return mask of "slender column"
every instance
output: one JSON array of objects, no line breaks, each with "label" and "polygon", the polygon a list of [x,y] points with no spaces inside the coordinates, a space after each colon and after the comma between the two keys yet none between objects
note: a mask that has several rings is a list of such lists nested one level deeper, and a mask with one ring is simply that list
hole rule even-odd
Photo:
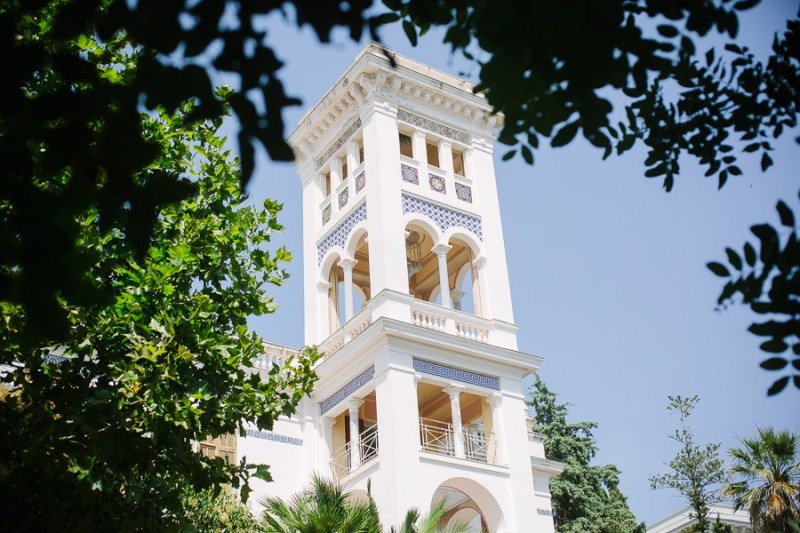
[{"label": "slender column", "polygon": [[460,394],[465,387],[458,385],[452,385],[442,389],[450,396],[453,434],[454,442],[454,448],[456,457],[465,458],[464,439],[461,416]]},{"label": "slender column", "polygon": [[359,164],[360,164],[358,150],[359,152],[359,144],[355,141],[351,141],[347,146],[347,160],[348,168],[350,172],[351,176],[355,176],[355,171]]},{"label": "slender column", "polygon": [[361,449],[358,412],[360,407],[363,403],[363,400],[355,399],[348,400],[350,439],[350,471],[352,472],[360,466],[361,462]]},{"label": "slender column", "polygon": [[420,179],[427,180],[427,167],[428,163],[427,156],[426,140],[425,133],[416,129],[412,135],[412,147],[414,158],[415,159],[420,162]]},{"label": "slender column", "polygon": [[357,261],[352,259],[341,259],[338,264],[343,268],[344,275],[345,323],[353,317],[354,311],[353,284],[352,275],[354,266],[357,264]]},{"label": "slender column", "polygon": [[452,246],[445,244],[433,246],[432,251],[438,255],[438,264],[440,288],[441,300],[441,305],[447,308],[451,308],[450,297],[450,293],[448,277],[447,254],[450,250]]},{"label": "slender column", "polygon": [[[488,276],[486,270],[486,264],[487,260],[485,256],[481,256],[472,261],[475,268],[475,273],[478,279],[478,295],[473,294],[475,302],[475,314],[487,318],[494,318],[490,309],[488,293]],[[473,287],[475,282],[473,279]]]},{"label": "slender column", "polygon": [[504,445],[505,447],[505,441],[504,424],[502,414],[502,395],[495,393],[487,398],[487,402],[491,409],[492,425],[492,429],[495,438],[494,442],[495,452],[495,456],[494,460],[495,464],[506,465]]},{"label": "slender column", "polygon": [[330,162],[331,182],[331,206],[334,213],[339,210],[338,199],[338,189],[343,180],[342,171],[343,170],[341,160],[337,157],[333,157]]},{"label": "slender column", "polygon": [[319,419],[319,426],[323,437],[322,442],[322,462],[320,471],[324,472],[328,471],[332,475],[336,474],[334,466],[332,465],[333,455],[333,427],[337,421],[333,418],[324,416]]},{"label": "slender column", "polygon": [[450,292],[450,295],[453,309],[462,310],[461,301],[465,294],[464,290],[455,289]]}]

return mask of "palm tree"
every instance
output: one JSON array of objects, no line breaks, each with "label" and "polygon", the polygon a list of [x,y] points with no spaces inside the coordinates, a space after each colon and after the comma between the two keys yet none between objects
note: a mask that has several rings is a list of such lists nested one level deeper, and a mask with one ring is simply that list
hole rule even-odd
[{"label": "palm tree", "polygon": [[378,515],[377,508],[371,498],[366,502],[353,502],[348,500],[348,495],[338,483],[314,476],[309,488],[291,497],[288,502],[278,498],[271,498],[260,501],[265,507],[262,523],[265,531],[270,533],[381,533],[382,529]]},{"label": "palm tree", "polygon": [[447,524],[443,526],[439,524],[448,511],[445,506],[445,502],[441,501],[433,506],[428,516],[421,520],[417,509],[412,509],[407,512],[404,522],[398,529],[391,528],[389,533],[472,533],[473,531],[468,525],[461,522],[451,521]]},{"label": "palm tree", "polygon": [[734,459],[730,472],[736,481],[724,487],[724,494],[733,497],[736,509],[749,508],[751,524],[757,532],[768,533],[782,533],[791,531],[789,521],[800,522],[800,461],[798,461],[798,436],[786,430],[776,431],[772,427],[759,428],[759,438],[742,440],[743,447],[731,449],[728,454]]}]

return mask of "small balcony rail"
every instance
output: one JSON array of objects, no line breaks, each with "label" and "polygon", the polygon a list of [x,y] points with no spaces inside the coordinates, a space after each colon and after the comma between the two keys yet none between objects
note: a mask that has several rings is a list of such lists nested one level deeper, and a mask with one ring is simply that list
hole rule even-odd
[{"label": "small balcony rail", "polygon": [[378,425],[373,425],[362,432],[359,436],[359,445],[358,449],[359,453],[357,463],[354,468],[353,457],[353,441],[348,442],[335,453],[333,455],[330,462],[331,470],[332,474],[335,479],[340,479],[346,476],[353,470],[379,456],[378,429]]},{"label": "small balcony rail", "polygon": [[475,426],[463,426],[460,437],[454,430],[452,424],[445,422],[420,417],[420,437],[422,450],[427,452],[454,457],[459,456],[456,438],[462,438],[464,454],[463,459],[491,464],[496,464],[496,441],[492,433],[486,433],[482,428]]}]

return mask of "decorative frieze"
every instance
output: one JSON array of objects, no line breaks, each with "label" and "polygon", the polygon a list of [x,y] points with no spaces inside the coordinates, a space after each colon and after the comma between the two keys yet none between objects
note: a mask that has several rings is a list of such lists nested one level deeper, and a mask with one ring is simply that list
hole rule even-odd
[{"label": "decorative frieze", "polygon": [[282,443],[290,444],[299,446],[303,446],[303,440],[299,438],[291,437],[271,432],[272,431],[266,431],[254,429],[246,429],[246,436]]},{"label": "decorative frieze", "polygon": [[364,201],[343,221],[322,240],[317,246],[318,252],[318,263],[321,263],[322,259],[327,251],[334,245],[338,245],[344,248],[351,231],[356,224],[367,218],[367,214],[366,201]]},{"label": "decorative frieze", "polygon": [[468,134],[454,129],[434,121],[425,118],[402,109],[398,109],[397,118],[401,121],[436,134],[464,144],[469,144],[470,138]]},{"label": "decorative frieze", "polygon": [[372,366],[351,381],[331,396],[320,403],[320,415],[323,415],[336,405],[358,389],[370,381],[374,377],[375,371],[374,365]]},{"label": "decorative frieze", "polygon": [[461,227],[471,232],[482,241],[482,226],[480,218],[447,208],[443,206],[409,195],[403,194],[402,201],[404,214],[412,212],[424,214],[433,220],[443,232],[452,227]]},{"label": "decorative frieze", "polygon": [[448,380],[453,380],[468,384],[475,385],[496,390],[500,389],[498,378],[478,374],[463,370],[441,365],[418,359],[413,359],[413,367],[415,371],[444,378]]},{"label": "decorative frieze", "polygon": [[361,120],[359,116],[340,136],[321,156],[316,159],[316,170],[320,169],[328,160],[332,156],[361,128]]}]

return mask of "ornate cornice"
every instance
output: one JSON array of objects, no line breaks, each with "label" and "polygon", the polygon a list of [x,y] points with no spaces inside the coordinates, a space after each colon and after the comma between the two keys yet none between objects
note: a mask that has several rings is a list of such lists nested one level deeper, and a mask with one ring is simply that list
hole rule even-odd
[{"label": "ornate cornice", "polygon": [[503,115],[491,115],[491,108],[482,96],[471,93],[472,84],[449,75],[436,72],[421,64],[398,55],[398,67],[393,69],[378,45],[369,45],[359,56],[350,68],[318,103],[303,118],[297,129],[288,139],[294,148],[300,165],[309,159],[314,161],[314,166],[323,165],[335,152],[328,153],[331,147],[336,146],[343,133],[360,115],[364,102],[371,100],[382,100],[398,106],[410,103],[434,111],[442,118],[447,117],[449,122],[481,137],[491,138],[503,124]]}]

